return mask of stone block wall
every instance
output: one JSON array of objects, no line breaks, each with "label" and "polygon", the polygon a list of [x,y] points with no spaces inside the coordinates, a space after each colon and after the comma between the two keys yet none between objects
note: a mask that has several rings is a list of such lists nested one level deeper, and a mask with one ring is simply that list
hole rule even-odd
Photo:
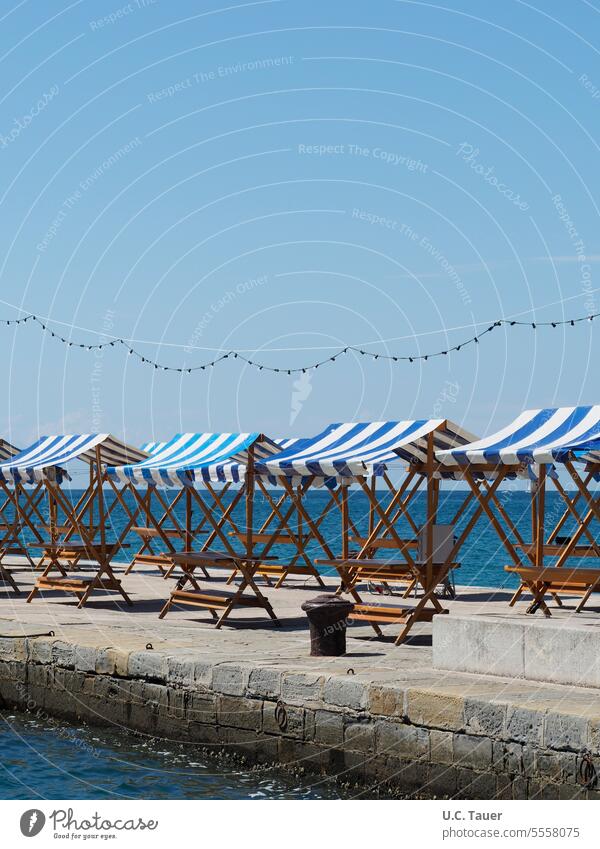
[{"label": "stone block wall", "polygon": [[131,652],[71,644],[54,638],[0,639],[0,704],[72,720],[131,729],[146,734],[240,755],[255,763],[273,763],[386,792],[460,798],[597,798],[598,791],[584,788],[577,782],[583,749],[600,757],[600,733],[596,723],[583,717],[543,710],[535,711],[501,702],[482,701],[403,686],[376,686],[358,676],[325,675],[231,662],[213,664],[188,650],[166,654],[151,650]]}]

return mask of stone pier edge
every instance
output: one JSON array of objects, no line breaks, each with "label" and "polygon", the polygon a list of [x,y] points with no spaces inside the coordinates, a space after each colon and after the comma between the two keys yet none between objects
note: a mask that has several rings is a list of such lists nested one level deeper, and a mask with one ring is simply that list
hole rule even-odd
[{"label": "stone pier edge", "polygon": [[583,789],[577,780],[582,751],[600,755],[600,726],[582,715],[528,709],[506,703],[445,694],[408,685],[376,685],[357,676],[324,675],[228,661],[212,663],[189,650],[133,651],[79,645],[48,637],[0,638],[0,705],[108,727],[116,726],[155,736],[242,755],[253,763],[287,767],[349,783],[410,794],[473,799],[600,798],[600,791]]}]

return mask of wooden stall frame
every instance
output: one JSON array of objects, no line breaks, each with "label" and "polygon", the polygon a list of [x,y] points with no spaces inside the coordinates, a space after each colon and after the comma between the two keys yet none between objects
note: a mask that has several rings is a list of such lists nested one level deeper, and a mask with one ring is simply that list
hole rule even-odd
[{"label": "wooden stall frame", "polygon": [[[95,528],[86,526],[83,522],[83,511],[76,512],[50,470],[44,474],[44,484],[50,501],[54,507],[62,510],[67,522],[80,538],[87,557],[98,564],[92,577],[84,579],[70,578],[64,574],[59,578],[53,578],[49,573],[53,566],[52,562],[48,564],[37,580],[27,599],[28,604],[42,591],[56,590],[74,594],[78,599],[78,608],[83,607],[94,590],[114,591],[119,593],[128,606],[133,603],[112,571],[111,559],[121,546],[120,541],[108,544],[106,536],[106,514],[104,497],[101,452],[101,445],[95,447],[95,459],[96,473],[93,478],[98,510],[99,543],[94,540]],[[89,502],[85,506],[89,508]]]}]

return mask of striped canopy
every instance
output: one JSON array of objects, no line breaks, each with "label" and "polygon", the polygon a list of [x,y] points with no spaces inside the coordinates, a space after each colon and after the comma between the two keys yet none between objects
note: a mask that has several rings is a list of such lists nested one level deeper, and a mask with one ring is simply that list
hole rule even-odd
[{"label": "striped canopy", "polygon": [[145,452],[126,444],[110,434],[79,434],[77,435],[58,435],[41,437],[38,441],[11,457],[9,462],[0,464],[0,475],[5,482],[14,482],[32,483],[45,477],[46,470],[54,467],[59,481],[64,477],[60,466],[75,459],[90,463],[96,463],[96,448],[100,448],[100,463],[110,464],[140,461],[147,456]]},{"label": "striped canopy", "polygon": [[9,459],[19,453],[19,450],[10,443],[3,439],[0,439],[0,463],[1,463]]},{"label": "striped canopy", "polygon": [[489,465],[527,465],[533,463],[550,463],[574,459],[594,459],[594,451],[600,461],[600,405],[592,406],[566,407],[524,411],[511,423],[496,433],[464,446],[437,452],[437,459],[448,465],[484,464]]},{"label": "striped canopy", "polygon": [[255,459],[264,459],[280,450],[276,442],[261,434],[255,433],[192,433],[178,434],[142,462],[134,464],[114,465],[107,469],[107,474],[115,480],[139,484],[157,484],[165,486],[178,486],[204,482],[237,482],[243,479],[248,458],[249,449],[253,447]]},{"label": "striped canopy", "polygon": [[279,451],[287,450],[302,440],[298,437],[293,438],[277,438],[273,440],[278,447]]},{"label": "striped canopy", "polygon": [[164,448],[167,443],[166,441],[152,441],[141,444],[141,450],[147,454],[152,454],[156,453]]},{"label": "striped canopy", "polygon": [[427,458],[427,435],[433,432],[435,448],[441,448],[463,445],[471,441],[474,437],[449,421],[440,419],[359,423],[342,423],[332,424],[314,438],[298,440],[289,448],[270,460],[257,464],[256,472],[269,478],[286,477],[308,477],[337,479],[383,473],[387,463],[401,459],[410,463],[425,462]]},{"label": "striped canopy", "polygon": [[[244,463],[236,462],[232,462],[223,465],[219,470],[219,480],[223,482],[228,481],[240,481],[244,480],[246,472],[246,467]],[[272,439],[278,450],[276,454],[289,449],[294,445],[302,441],[298,436],[294,438],[277,438]],[[269,481],[276,485],[276,481],[269,476]],[[260,477],[265,477],[262,473]]]}]

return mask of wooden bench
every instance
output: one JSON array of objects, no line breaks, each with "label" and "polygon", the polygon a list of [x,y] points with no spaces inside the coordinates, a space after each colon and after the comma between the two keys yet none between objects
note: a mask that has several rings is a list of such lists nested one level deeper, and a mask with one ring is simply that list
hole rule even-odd
[{"label": "wooden bench", "polygon": [[[58,577],[50,576],[40,576],[36,582],[36,592],[57,591],[74,594],[79,600],[78,607],[82,607],[92,591],[97,590],[111,592],[121,592],[128,604],[132,603],[123,591],[120,581],[112,576],[98,576],[87,578],[76,578],[65,576]],[[30,596],[27,601],[31,600]]]},{"label": "wooden bench", "polygon": [[[264,608],[262,601],[252,596],[240,596],[236,598],[234,593],[216,590],[207,591],[174,589],[171,594],[169,604],[178,604],[207,609],[215,619],[219,619],[217,610],[227,611],[232,606]],[[167,611],[163,609],[158,618],[163,618]]]},{"label": "wooden bench", "polygon": [[[96,542],[88,544],[82,542],[46,541],[39,542],[35,541],[28,544],[29,548],[40,548],[42,552],[36,568],[44,568],[44,575],[52,569],[56,569],[65,577],[67,573],[67,569],[78,570],[80,559],[84,558],[94,560],[94,548],[99,548],[100,543]],[[106,549],[111,552],[111,558],[118,549],[128,547],[128,543],[115,543],[107,542]]]},{"label": "wooden bench", "polygon": [[[175,538],[181,540],[185,538],[185,533],[177,529],[167,528],[162,528],[160,533],[156,528],[141,526],[132,526],[131,531],[137,534],[141,539],[143,544],[139,551],[135,553],[124,574],[129,574],[136,565],[149,565],[157,567],[165,577],[172,564],[168,557],[168,553],[161,552],[156,554],[152,549],[150,545],[151,541],[162,538],[161,535],[170,539]],[[148,554],[144,551],[148,548]]]},{"label": "wooden bench", "polygon": [[[415,574],[406,561],[402,563],[397,561],[392,562],[364,557],[366,558],[354,558],[352,564],[348,569],[347,576],[353,586],[362,583],[380,583],[385,590],[392,594],[391,586],[400,586],[403,590],[402,597],[407,598],[416,587],[417,581]],[[389,550],[399,548],[393,540],[384,539],[375,541],[372,547],[374,554],[377,549]],[[362,540],[355,537],[351,540],[361,545]]]},{"label": "wooden bench", "polygon": [[[401,548],[412,549],[418,548],[418,541],[414,538],[400,538],[401,547],[395,538],[379,538],[371,541],[368,547],[369,549],[375,551],[383,549],[387,549],[400,550]],[[358,545],[362,548],[367,544],[368,540],[367,538],[356,536],[351,536],[350,541]]]},{"label": "wooden bench", "polygon": [[[581,558],[596,558],[600,556],[600,543],[598,549],[590,545],[575,545],[568,557]],[[556,543],[552,544],[544,544],[543,551],[544,556],[553,557],[559,557],[564,551],[566,547],[566,543]],[[514,547],[519,548],[528,554],[535,556],[536,552],[536,546],[528,543],[521,544],[517,543]]]},{"label": "wooden bench", "polygon": [[[360,558],[356,557],[348,570],[348,575],[352,577],[352,585],[363,583],[380,583],[385,590],[392,594],[390,586],[398,586],[403,589],[402,598],[408,598],[417,587],[418,581],[413,570],[407,562],[400,562],[396,559],[392,562],[388,560],[369,557]],[[389,538],[381,538],[372,541],[368,550],[374,554],[378,551],[401,551],[397,540]],[[418,549],[418,540],[410,538],[400,540],[404,549]],[[368,539],[360,537],[351,537],[351,541],[363,548]],[[452,569],[458,568],[460,564],[453,564]]]},{"label": "wooden bench", "polygon": [[[165,579],[170,577],[175,568],[169,556],[174,550],[170,552],[153,552],[151,545],[152,541],[176,539],[185,544],[187,534],[184,528],[163,528],[140,526],[132,526],[131,531],[139,535],[142,541],[142,547],[135,553],[124,574],[129,574],[136,565],[146,565],[157,567]],[[209,577],[206,571],[204,577]]]},{"label": "wooden bench", "polygon": [[558,596],[562,594],[582,597],[576,608],[576,612],[580,612],[588,601],[592,593],[600,590],[600,569],[555,567],[513,566],[505,566],[505,571],[519,575],[522,584],[531,594],[533,598],[526,611],[528,613],[534,613],[540,608],[547,617],[552,615],[544,599],[547,593],[553,595],[560,607],[560,600]]},{"label": "wooden bench", "polygon": [[[115,577],[110,566],[110,561],[122,545],[118,542],[105,543],[105,561],[99,564],[96,574],[90,577],[81,577],[68,576],[66,568],[58,561],[62,556],[62,546],[70,547],[72,553],[81,556],[88,555],[88,559],[93,559],[92,545],[96,546],[99,554],[100,550],[100,543],[46,543],[35,543],[35,546],[43,548],[44,556],[48,558],[48,562],[42,574],[37,578],[36,582],[27,599],[28,604],[41,592],[48,591],[57,591],[74,594],[78,599],[78,607],[83,607],[92,592],[98,590],[117,592],[121,595],[128,605],[133,604],[124,590],[119,579]],[[61,576],[54,576],[49,574],[52,568],[58,568]]]},{"label": "wooden bench", "polygon": [[[320,560],[316,562],[335,567],[342,581],[343,586],[353,597],[355,601],[353,611],[349,613],[347,619],[367,622],[372,626],[378,636],[382,636],[380,624],[395,624],[403,626],[395,641],[397,645],[402,643],[415,623],[419,621],[431,621],[432,617],[438,613],[447,613],[440,603],[434,592],[436,586],[444,581],[450,569],[458,568],[459,564],[433,564],[429,585],[426,564],[415,562],[411,565],[401,561],[387,563],[377,560],[354,560],[350,557],[331,560]],[[424,591],[418,602],[414,606],[402,605],[390,606],[363,602],[356,589],[355,568],[357,564],[369,568],[378,569],[382,566],[392,570],[410,570],[414,582],[423,587]]]},{"label": "wooden bench", "polygon": [[[192,551],[179,552],[170,555],[172,562],[181,567],[183,574],[160,613],[159,618],[163,618],[174,604],[202,608],[208,610],[216,621],[215,625],[218,629],[236,607],[263,609],[276,625],[280,624],[269,601],[260,591],[254,581],[254,576],[260,561],[255,559],[213,550],[196,552]],[[199,568],[204,571],[208,568],[219,568],[241,573],[241,581],[234,591],[225,591],[202,589],[194,573]],[[192,589],[185,587],[189,583]]]},{"label": "wooden bench", "polygon": [[35,568],[46,570],[57,569],[64,577],[66,574],[66,567],[73,569],[77,569],[80,560],[88,553],[89,549],[84,543],[77,543],[53,541],[31,542],[28,547],[41,548],[41,556]]},{"label": "wooden bench", "polygon": [[439,612],[448,614],[448,610],[438,611],[432,608],[424,608],[417,612],[415,607],[399,605],[390,606],[370,604],[355,604],[353,611],[348,615],[348,619],[380,624],[401,624],[406,625],[412,621],[414,616],[420,621],[431,621],[434,615]]},{"label": "wooden bench", "polygon": [[[264,532],[262,533],[252,533],[252,540],[253,544],[267,544],[269,543],[287,545],[295,545],[295,542],[292,536],[284,533],[280,534],[272,534]],[[230,531],[228,536],[235,536],[239,539],[245,541],[247,537],[245,532],[241,531]]]},{"label": "wooden bench", "polygon": [[[295,559],[289,563],[280,563],[275,559],[267,557],[257,566],[255,574],[263,578],[269,587],[273,579],[275,582],[275,588],[280,588],[288,576],[293,575],[308,578],[315,578],[319,586],[324,588],[325,584],[317,570],[313,565],[308,563],[300,564]],[[290,534],[282,533],[278,534],[260,533],[253,533],[252,538],[253,546],[264,544],[292,545],[296,548],[296,541]],[[235,536],[241,542],[245,544],[247,537],[243,531],[231,531],[229,536]],[[229,583],[235,578],[235,572],[230,576]],[[258,555],[260,560],[260,551]]]},{"label": "wooden bench", "polygon": [[[79,536],[77,526],[44,524],[39,527],[51,535],[49,540],[30,543],[29,547],[42,548],[42,554],[36,566],[37,569],[43,569],[46,563],[50,563],[52,567],[60,569],[59,562],[73,570],[77,570],[79,562],[85,554],[85,545],[81,542],[77,542],[73,537]],[[91,540],[99,530],[97,526],[92,526],[81,523],[81,526]],[[60,546],[60,554],[56,550]]]}]

